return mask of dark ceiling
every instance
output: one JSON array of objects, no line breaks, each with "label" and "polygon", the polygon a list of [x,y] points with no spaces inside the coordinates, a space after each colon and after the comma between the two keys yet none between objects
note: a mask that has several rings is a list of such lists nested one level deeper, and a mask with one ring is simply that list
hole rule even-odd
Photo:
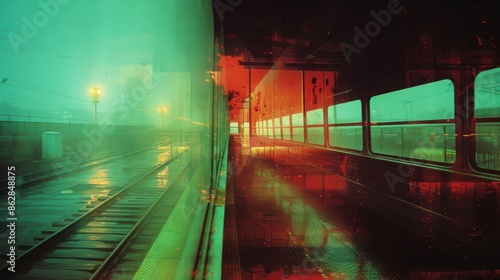
[{"label": "dark ceiling", "polygon": [[[367,24],[374,20],[373,14],[388,9],[388,5],[398,5],[397,0],[356,1],[312,0],[308,1],[262,0],[242,0],[238,1],[220,0],[221,2],[236,4],[231,9],[223,12],[223,19],[215,15],[216,25],[224,27],[225,53],[234,56],[243,54],[246,61],[275,62],[279,59],[291,63],[326,63],[335,68],[345,64],[346,56],[339,46],[343,43],[355,46],[356,27],[364,30]],[[399,3],[403,12],[393,15],[386,26],[381,26],[379,32],[375,32],[366,49],[372,49],[362,55],[352,54],[351,59],[368,59],[382,55],[388,56],[396,52],[415,52],[419,53],[434,52],[460,53],[467,52],[483,52],[494,53],[498,57],[498,48],[500,44],[500,28],[495,1],[442,1],[434,0],[412,1],[406,0]]]}]

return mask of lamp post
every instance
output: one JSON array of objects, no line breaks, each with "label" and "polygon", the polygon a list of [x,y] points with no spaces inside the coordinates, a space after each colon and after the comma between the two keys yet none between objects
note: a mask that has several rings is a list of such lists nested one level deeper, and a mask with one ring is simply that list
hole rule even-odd
[{"label": "lamp post", "polygon": [[101,93],[101,89],[97,88],[93,88],[91,89],[92,101],[94,104],[95,112],[94,110],[95,121],[95,125],[97,125],[97,105],[99,102],[99,98]]},{"label": "lamp post", "polygon": [[161,126],[163,129],[164,125],[164,115],[167,111],[167,107],[166,106],[162,106],[160,107],[159,108],[159,109],[161,117]]}]

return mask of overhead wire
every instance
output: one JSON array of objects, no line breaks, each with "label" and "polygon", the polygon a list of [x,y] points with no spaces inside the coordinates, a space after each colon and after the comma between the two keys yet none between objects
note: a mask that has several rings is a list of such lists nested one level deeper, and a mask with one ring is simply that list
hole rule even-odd
[{"label": "overhead wire", "polygon": [[[26,89],[44,93],[60,97],[76,100],[83,102],[87,102],[88,100],[72,96],[69,96],[63,93],[52,90],[37,86],[24,82],[19,81],[4,77],[0,83],[1,84],[8,86]],[[9,81],[15,82],[13,83],[9,83]]]}]

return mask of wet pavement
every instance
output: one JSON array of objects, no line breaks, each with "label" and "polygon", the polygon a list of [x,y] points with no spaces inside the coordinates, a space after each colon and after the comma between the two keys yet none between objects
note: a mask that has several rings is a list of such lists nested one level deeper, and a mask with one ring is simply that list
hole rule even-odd
[{"label": "wet pavement", "polygon": [[[428,213],[415,207],[405,208],[390,199],[385,200],[364,187],[341,176],[287,157],[279,153],[278,148],[262,147],[250,147],[247,142],[233,140],[230,145],[230,152],[232,184],[228,188],[228,195],[234,193],[234,229],[226,226],[226,239],[237,238],[233,245],[239,253],[239,257],[226,253],[224,262],[232,271],[226,273],[225,279],[238,279],[240,272],[242,279],[466,279],[499,279],[500,274],[498,270],[487,271],[474,268],[478,264],[491,262],[490,253],[484,251],[484,256],[476,256],[477,262],[473,265],[467,262],[468,255],[462,256],[459,242],[449,237],[450,233],[455,233],[448,220]],[[443,232],[431,232],[437,228]],[[238,257],[239,269],[235,269]],[[226,220],[226,225],[232,224]]]}]

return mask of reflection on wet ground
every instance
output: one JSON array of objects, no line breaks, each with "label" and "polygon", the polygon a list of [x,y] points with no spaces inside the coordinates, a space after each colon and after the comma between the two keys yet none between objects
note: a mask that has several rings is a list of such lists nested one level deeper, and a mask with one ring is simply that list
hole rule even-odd
[{"label": "reflection on wet ground", "polygon": [[[357,248],[355,236],[362,234],[358,228],[349,227],[338,221],[351,210],[346,208],[348,203],[345,190],[340,189],[326,192],[304,189],[301,185],[305,179],[303,175],[286,175],[286,167],[274,166],[271,162],[260,160],[253,160],[243,171],[234,177],[235,193],[236,217],[243,273],[264,279],[272,279],[279,276],[293,279],[293,277],[335,278],[356,279],[380,279],[384,275],[395,275],[392,271],[368,257],[367,253]],[[334,210],[334,215],[327,215],[327,209]]]},{"label": "reflection on wet ground", "polygon": [[[461,279],[465,277],[472,279],[498,279],[500,275],[498,270],[475,269],[474,266],[483,261],[491,263],[492,252],[473,245],[485,254],[476,256],[462,254],[461,233],[457,233],[451,218],[434,214],[412,206],[406,209],[391,201],[385,201],[362,186],[337,175],[289,161],[277,160],[278,155],[261,149],[234,147],[234,142],[230,153],[233,183],[235,217],[242,279]],[[429,203],[430,196],[425,196],[426,202],[422,198],[422,203]],[[474,257],[474,264],[467,262]]]}]

